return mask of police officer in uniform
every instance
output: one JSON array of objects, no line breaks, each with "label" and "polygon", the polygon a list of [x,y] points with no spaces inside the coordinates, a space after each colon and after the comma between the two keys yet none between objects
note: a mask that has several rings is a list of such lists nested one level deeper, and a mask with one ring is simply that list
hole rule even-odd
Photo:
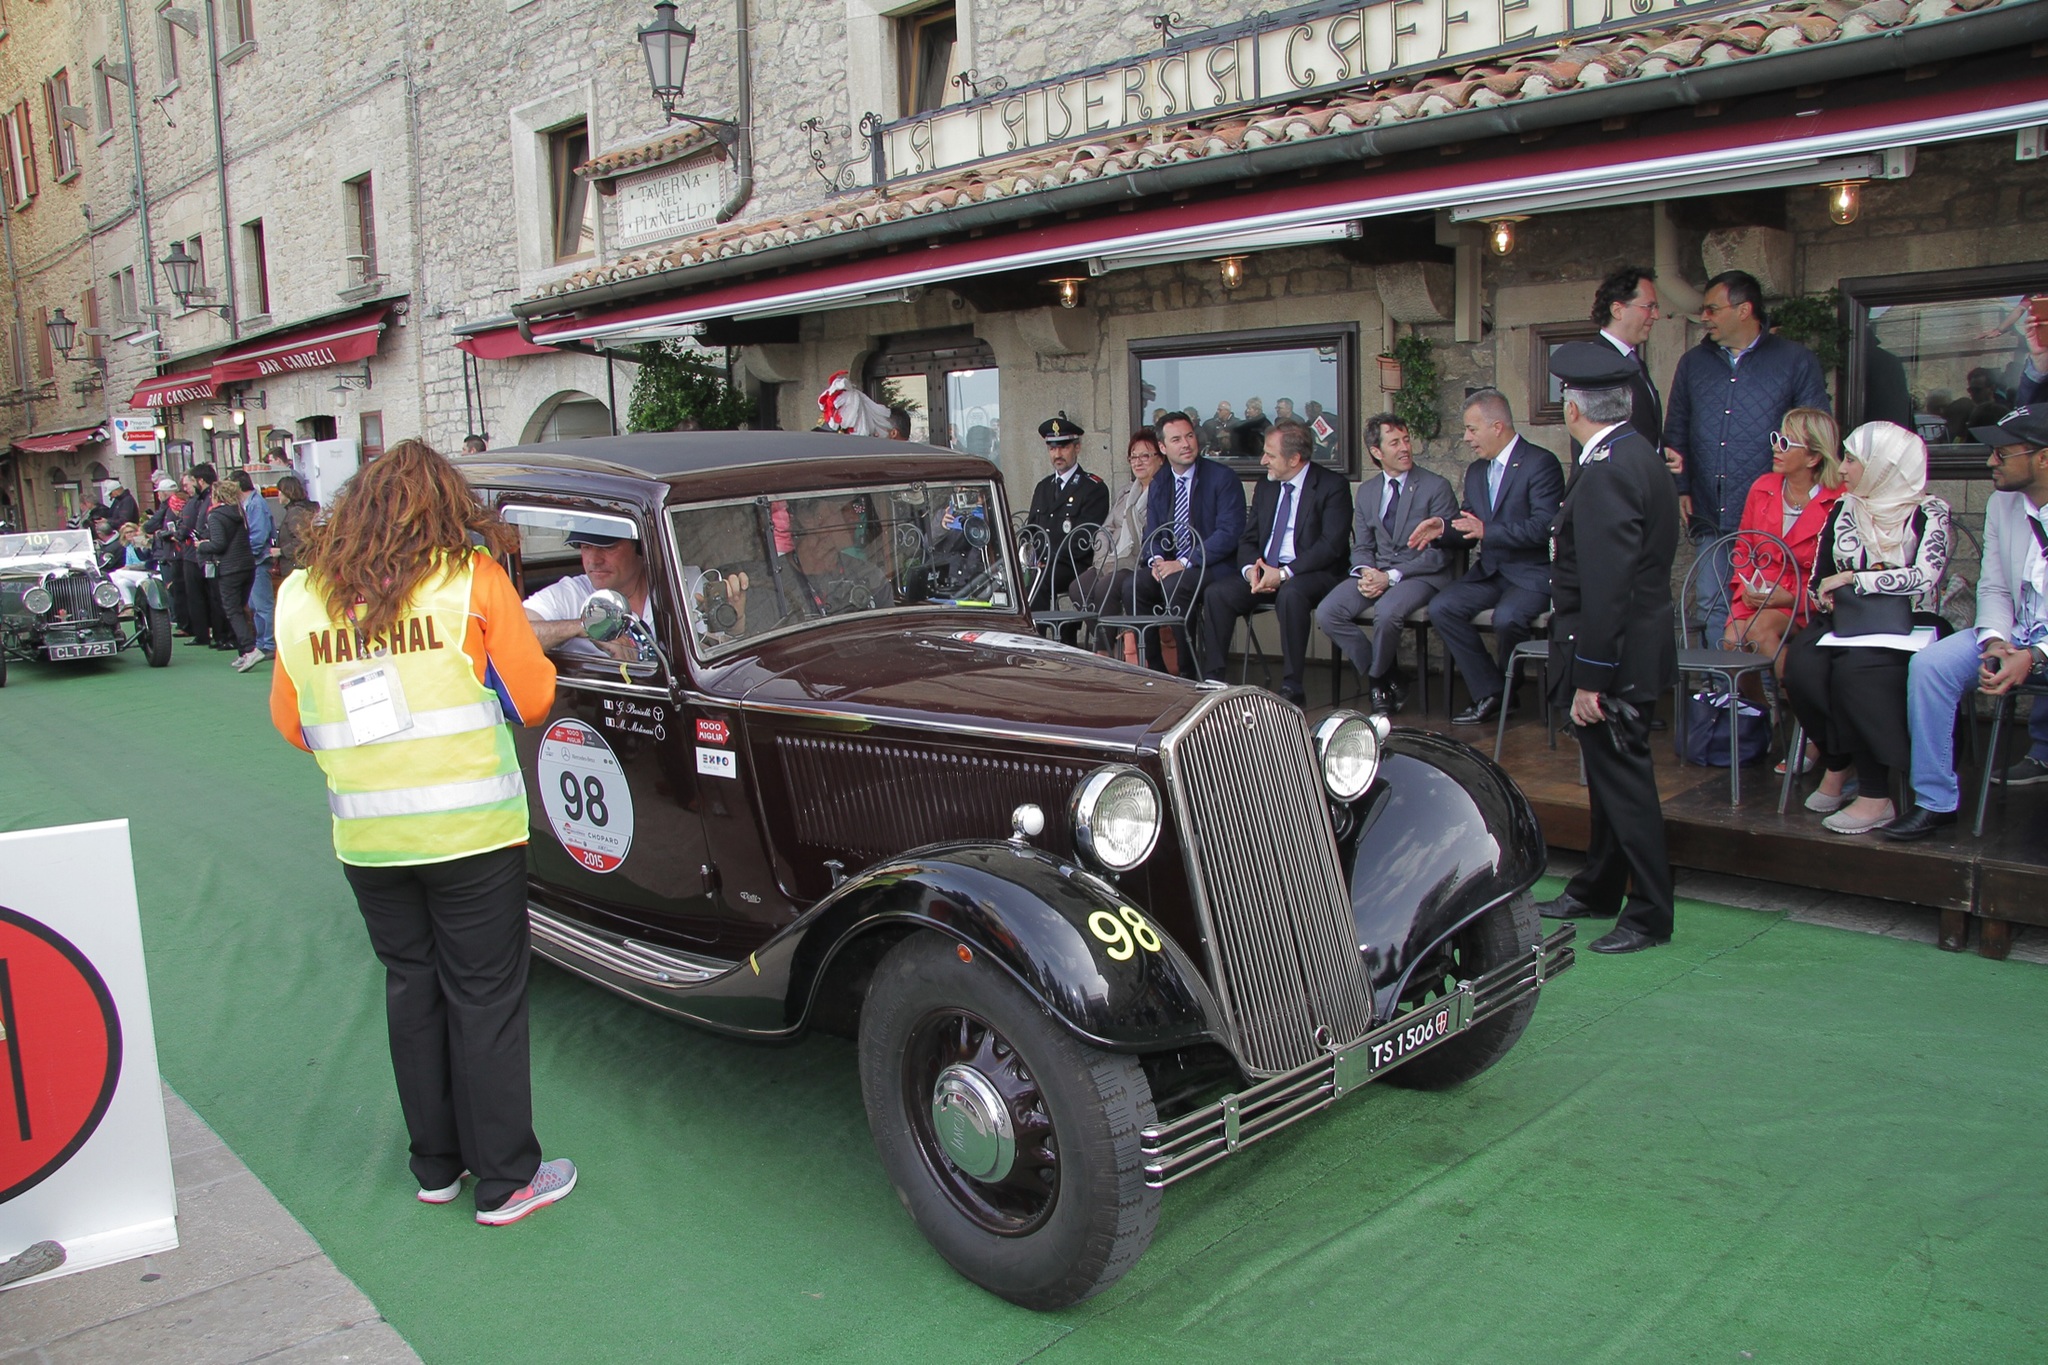
[{"label": "police officer in uniform", "polygon": [[1649,743],[1649,722],[1658,698],[1670,689],[1675,671],[1674,611],[1669,582],[1681,526],[1676,496],[1660,452],[1628,424],[1635,365],[1606,344],[1585,341],[1559,347],[1550,369],[1563,383],[1566,426],[1582,449],[1554,523],[1551,544],[1554,613],[1550,629],[1549,674],[1553,707],[1569,710],[1584,760],[1590,801],[1591,836],[1585,865],[1560,897],[1539,907],[1544,917],[1563,919],[1619,917],[1615,928],[1589,946],[1599,953],[1626,953],[1666,943],[1674,930],[1673,883]]},{"label": "police officer in uniform", "polygon": [[1079,545],[1071,558],[1064,553],[1068,538],[1080,526],[1099,526],[1108,518],[1111,502],[1109,488],[1102,478],[1078,467],[1079,441],[1085,431],[1062,411],[1038,427],[1053,471],[1035,487],[1026,524],[1041,531],[1052,556],[1052,572],[1041,581],[1050,585],[1050,593],[1041,588],[1031,606],[1047,608],[1068,588],[1073,578],[1092,564],[1092,554],[1084,554]]}]

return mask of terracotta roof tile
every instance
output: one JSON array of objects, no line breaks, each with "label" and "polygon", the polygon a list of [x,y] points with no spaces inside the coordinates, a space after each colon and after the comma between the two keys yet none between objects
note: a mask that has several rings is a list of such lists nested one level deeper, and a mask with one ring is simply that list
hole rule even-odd
[{"label": "terracotta roof tile", "polygon": [[[1098,142],[1038,150],[1004,163],[951,169],[924,182],[900,182],[775,220],[738,223],[579,273],[544,290],[541,297],[560,297],[617,280],[676,270],[916,216],[942,215],[955,208],[1155,166],[1219,157],[1285,141],[1305,141],[1481,107],[1534,100],[1622,81],[1645,79],[1822,43],[1889,32],[2019,0],[1797,0],[1728,18],[1649,24],[1641,31],[1391,83],[1352,89],[1319,101],[1291,103],[1211,121],[1115,133]],[[689,129],[644,145],[608,152],[577,169],[587,176],[600,176],[674,159],[709,141],[699,130]]]}]

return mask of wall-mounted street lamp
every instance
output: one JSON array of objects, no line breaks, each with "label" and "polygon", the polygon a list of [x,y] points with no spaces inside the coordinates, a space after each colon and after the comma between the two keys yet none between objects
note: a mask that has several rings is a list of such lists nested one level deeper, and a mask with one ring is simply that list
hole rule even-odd
[{"label": "wall-mounted street lamp", "polygon": [[168,255],[159,263],[164,269],[172,293],[181,307],[189,309],[205,307],[207,311],[214,311],[224,320],[232,320],[231,306],[194,303],[194,300],[212,300],[218,296],[218,289],[199,285],[200,261],[188,251],[184,242],[180,240],[174,242]]},{"label": "wall-mounted street lamp", "polygon": [[1246,256],[1232,255],[1216,259],[1220,269],[1222,287],[1227,290],[1233,290],[1244,284]]},{"label": "wall-mounted street lamp", "polygon": [[1058,302],[1063,309],[1074,309],[1080,305],[1082,298],[1082,287],[1086,281],[1084,277],[1069,276],[1055,278],[1047,282],[1056,287]]},{"label": "wall-mounted street lamp", "polygon": [[1526,216],[1504,216],[1487,221],[1486,238],[1489,252],[1496,257],[1505,257],[1512,253],[1516,244],[1516,224],[1526,220]]},{"label": "wall-mounted street lamp", "polygon": [[1824,185],[1827,197],[1827,208],[1830,222],[1841,227],[1854,223],[1860,214],[1860,191],[1865,181],[1851,179]]},{"label": "wall-mounted street lamp", "polygon": [[738,141],[739,127],[736,121],[680,112],[675,108],[684,95],[690,54],[696,37],[695,29],[676,22],[676,5],[670,0],[656,0],[654,21],[636,32],[646,59],[652,90],[668,121],[683,121],[702,128],[728,148]]},{"label": "wall-mounted street lamp", "polygon": [[[77,322],[66,315],[61,307],[54,310],[46,323],[46,329],[52,348],[68,361],[73,358],[72,352],[76,345],[78,330]],[[104,356],[89,355],[81,359],[104,375],[107,371],[108,363]]]}]

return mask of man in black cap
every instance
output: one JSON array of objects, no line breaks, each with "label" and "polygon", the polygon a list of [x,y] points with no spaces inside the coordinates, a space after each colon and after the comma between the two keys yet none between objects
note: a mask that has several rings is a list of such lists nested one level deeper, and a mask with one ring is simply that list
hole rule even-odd
[{"label": "man in black cap", "polygon": [[1030,606],[1048,608],[1088,564],[1071,562],[1083,558],[1078,549],[1071,558],[1064,553],[1068,538],[1078,527],[1100,526],[1110,513],[1110,492],[1102,478],[1078,467],[1079,440],[1086,432],[1063,412],[1041,424],[1038,432],[1045,443],[1052,472],[1035,487],[1026,524],[1040,531],[1051,560],[1051,571],[1040,580],[1051,588],[1041,587]]},{"label": "man in black cap", "polygon": [[1589,945],[1599,953],[1628,953],[1668,942],[1674,926],[1673,883],[1649,743],[1648,723],[1659,697],[1670,689],[1675,670],[1674,611],[1669,582],[1681,525],[1676,495],[1659,450],[1627,424],[1636,365],[1605,343],[1587,342],[1562,345],[1551,359],[1551,372],[1563,381],[1565,425],[1582,450],[1556,519],[1551,541],[1553,598],[1548,667],[1553,706],[1569,709],[1587,771],[1591,833],[1585,864],[1560,897],[1538,908],[1545,917],[1565,919],[1619,917],[1614,930]]},{"label": "man in black cap", "polygon": [[523,606],[543,647],[551,649],[584,636],[583,608],[595,591],[610,589],[624,596],[631,610],[652,631],[653,619],[646,565],[637,540],[580,529],[569,533],[567,543],[580,552],[584,572],[563,578],[525,599]]}]

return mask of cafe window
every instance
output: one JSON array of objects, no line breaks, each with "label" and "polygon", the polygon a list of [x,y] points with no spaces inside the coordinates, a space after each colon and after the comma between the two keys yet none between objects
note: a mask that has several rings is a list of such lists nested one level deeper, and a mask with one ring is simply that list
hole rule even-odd
[{"label": "cafe window", "polygon": [[966,329],[890,338],[867,363],[864,390],[879,402],[907,409],[910,441],[943,446],[994,459],[1000,459],[1000,385],[993,350]]},{"label": "cafe window", "polygon": [[1530,329],[1528,392],[1531,396],[1531,409],[1526,418],[1530,426],[1562,425],[1564,421],[1562,383],[1551,371],[1550,359],[1561,346],[1572,343],[1597,340],[1600,330],[1589,322],[1536,325]]},{"label": "cafe window", "polygon": [[1842,280],[1840,288],[1850,332],[1844,430],[1868,421],[1887,420],[1917,431],[1929,445],[1930,474],[1939,477],[1988,477],[1985,447],[1971,438],[1970,427],[1991,424],[2016,405],[2028,358],[2027,334],[2036,298],[2040,299],[2042,338],[2048,341],[2048,265],[2036,264]]},{"label": "cafe window", "polygon": [[952,80],[966,68],[958,42],[957,10],[955,4],[945,4],[898,18],[899,58],[903,115],[907,117],[940,108],[947,103]]},{"label": "cafe window", "polygon": [[1357,465],[1353,433],[1357,426],[1356,325],[1300,329],[1271,329],[1132,341],[1130,348],[1129,382],[1133,424],[1154,424],[1169,411],[1184,411],[1195,419],[1203,453],[1217,458],[1245,475],[1259,474],[1265,432],[1277,422],[1292,419],[1307,425],[1314,441],[1314,461],[1348,475]]},{"label": "cafe window", "polygon": [[596,203],[588,182],[573,169],[591,159],[587,120],[579,119],[573,124],[548,132],[550,187],[550,225],[553,256],[557,262],[587,257],[595,253],[596,225]]}]

